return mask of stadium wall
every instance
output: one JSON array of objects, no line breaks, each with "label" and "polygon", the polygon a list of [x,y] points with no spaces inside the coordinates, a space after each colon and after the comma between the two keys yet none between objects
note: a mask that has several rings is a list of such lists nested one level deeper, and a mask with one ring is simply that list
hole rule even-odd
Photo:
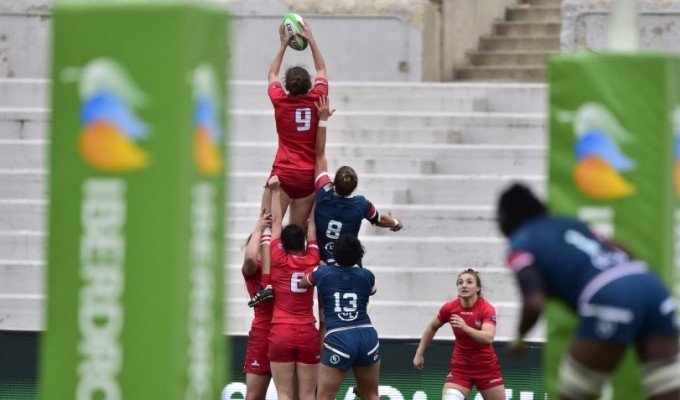
[{"label": "stadium wall", "polygon": [[[344,1],[322,2],[307,0],[211,0],[208,2],[229,8],[233,14],[232,34],[232,78],[242,80],[258,80],[266,78],[267,69],[278,46],[277,26],[282,15],[290,11],[295,11],[310,19],[329,67],[329,78],[338,81],[445,81],[453,78],[454,65],[464,62],[466,52],[476,48],[479,36],[490,32],[494,20],[502,17],[506,6],[516,4],[519,0],[414,0]],[[0,78],[46,78],[49,62],[50,0],[0,0]],[[284,62],[288,65],[304,64],[311,65],[311,55],[307,52],[289,51]]]},{"label": "stadium wall", "polygon": [[[418,344],[418,340],[382,340],[381,342],[381,354],[382,358],[380,386],[381,399],[398,400],[411,399],[416,400],[439,399],[449,363],[452,346],[451,341],[433,341],[425,353],[426,366],[423,371],[415,371],[412,366],[412,359]],[[38,351],[40,334],[36,332],[0,332],[0,400],[41,400],[38,378]],[[495,345],[506,384],[507,398],[511,400],[541,400],[545,398],[541,363],[542,351],[542,344],[534,343],[529,346],[526,356],[520,359],[511,359],[506,356],[505,343],[499,343]],[[242,370],[247,338],[242,336],[235,337],[225,337],[231,348],[228,358],[228,373],[221,400],[244,399],[245,381]],[[355,398],[351,391],[355,381],[349,376],[338,393],[338,398],[350,400]],[[271,400],[276,399],[276,393],[272,383],[267,398]],[[481,399],[474,390],[468,399]]]},{"label": "stadium wall", "polygon": [[[611,0],[564,0],[562,8],[561,48],[563,52],[569,52],[581,50],[600,51],[606,49],[608,40],[608,21],[610,12]],[[639,10],[640,49],[680,53],[680,26],[677,22],[680,17],[680,0],[639,0]]]}]

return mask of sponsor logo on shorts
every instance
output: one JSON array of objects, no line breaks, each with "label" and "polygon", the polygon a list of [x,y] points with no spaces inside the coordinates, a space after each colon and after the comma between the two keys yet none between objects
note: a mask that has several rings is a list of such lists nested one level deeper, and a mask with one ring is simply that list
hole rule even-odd
[{"label": "sponsor logo on shorts", "polygon": [[503,378],[495,378],[493,379],[492,379],[488,382],[491,383],[502,382],[503,380]]},{"label": "sponsor logo on shorts", "polygon": [[603,339],[608,339],[612,337],[616,332],[618,328],[618,324],[612,322],[606,321],[598,321],[595,326],[595,333],[598,338]]},{"label": "sponsor logo on shorts", "polygon": [[256,368],[256,369],[260,367],[260,365],[257,360],[254,360],[250,365],[252,366],[250,367]]},{"label": "sponsor logo on shorts", "polygon": [[340,362],[340,357],[338,355],[334,354],[330,356],[330,361],[332,364],[336,364]]}]

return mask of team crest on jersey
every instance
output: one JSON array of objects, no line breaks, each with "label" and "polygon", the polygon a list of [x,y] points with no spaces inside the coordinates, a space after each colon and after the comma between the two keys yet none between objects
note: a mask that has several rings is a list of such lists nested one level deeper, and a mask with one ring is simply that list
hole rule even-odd
[{"label": "team crest on jersey", "polygon": [[283,248],[284,248],[282,243],[278,243],[278,248],[279,250],[283,250]]},{"label": "team crest on jersey", "polygon": [[282,86],[278,83],[273,83],[271,87],[275,89],[280,87]]},{"label": "team crest on jersey", "polygon": [[475,324],[477,328],[481,328],[482,324],[483,323],[479,320],[477,320],[476,319]]}]

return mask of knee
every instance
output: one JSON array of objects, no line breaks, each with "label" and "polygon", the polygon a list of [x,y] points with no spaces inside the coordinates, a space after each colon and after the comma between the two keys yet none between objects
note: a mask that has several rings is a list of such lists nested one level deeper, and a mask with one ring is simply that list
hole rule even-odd
[{"label": "knee", "polygon": [[444,388],[443,393],[442,400],[465,400],[465,397],[462,392],[454,388]]},{"label": "knee", "polygon": [[644,389],[648,397],[675,391],[680,390],[680,356],[677,355],[670,359],[645,363],[642,365],[643,377],[643,383]]},{"label": "knee", "polygon": [[570,355],[566,355],[560,366],[559,375],[559,390],[560,394],[572,399],[586,399],[595,398],[599,395],[604,384],[612,374],[594,370],[583,365],[578,362]]}]

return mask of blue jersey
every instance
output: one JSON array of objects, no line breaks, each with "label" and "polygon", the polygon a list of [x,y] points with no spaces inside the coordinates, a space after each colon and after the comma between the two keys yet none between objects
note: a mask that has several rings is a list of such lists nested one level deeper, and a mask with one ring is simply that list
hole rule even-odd
[{"label": "blue jersey", "polygon": [[333,263],[333,244],[342,234],[351,234],[358,236],[363,219],[367,219],[376,224],[380,217],[372,203],[363,196],[339,197],[334,192],[328,175],[324,174],[318,178],[316,185],[317,190],[316,194],[314,218],[317,230],[317,242],[319,246],[321,259],[328,263]]},{"label": "blue jersey", "polygon": [[546,216],[530,220],[520,226],[510,237],[510,247],[508,257],[508,264],[517,274],[522,268],[532,265],[538,268],[548,296],[558,298],[564,301],[574,309],[577,309],[578,300],[586,285],[600,273],[612,267],[629,261],[628,255],[619,249],[607,244],[594,235],[584,223],[572,218],[550,217]]},{"label": "blue jersey", "polygon": [[327,331],[330,333],[333,329],[362,325],[370,325],[371,321],[367,313],[367,307],[370,295],[374,293],[375,275],[367,269],[356,266],[350,267],[343,267],[336,265],[320,265],[309,275],[311,283],[316,286],[323,305]]}]

